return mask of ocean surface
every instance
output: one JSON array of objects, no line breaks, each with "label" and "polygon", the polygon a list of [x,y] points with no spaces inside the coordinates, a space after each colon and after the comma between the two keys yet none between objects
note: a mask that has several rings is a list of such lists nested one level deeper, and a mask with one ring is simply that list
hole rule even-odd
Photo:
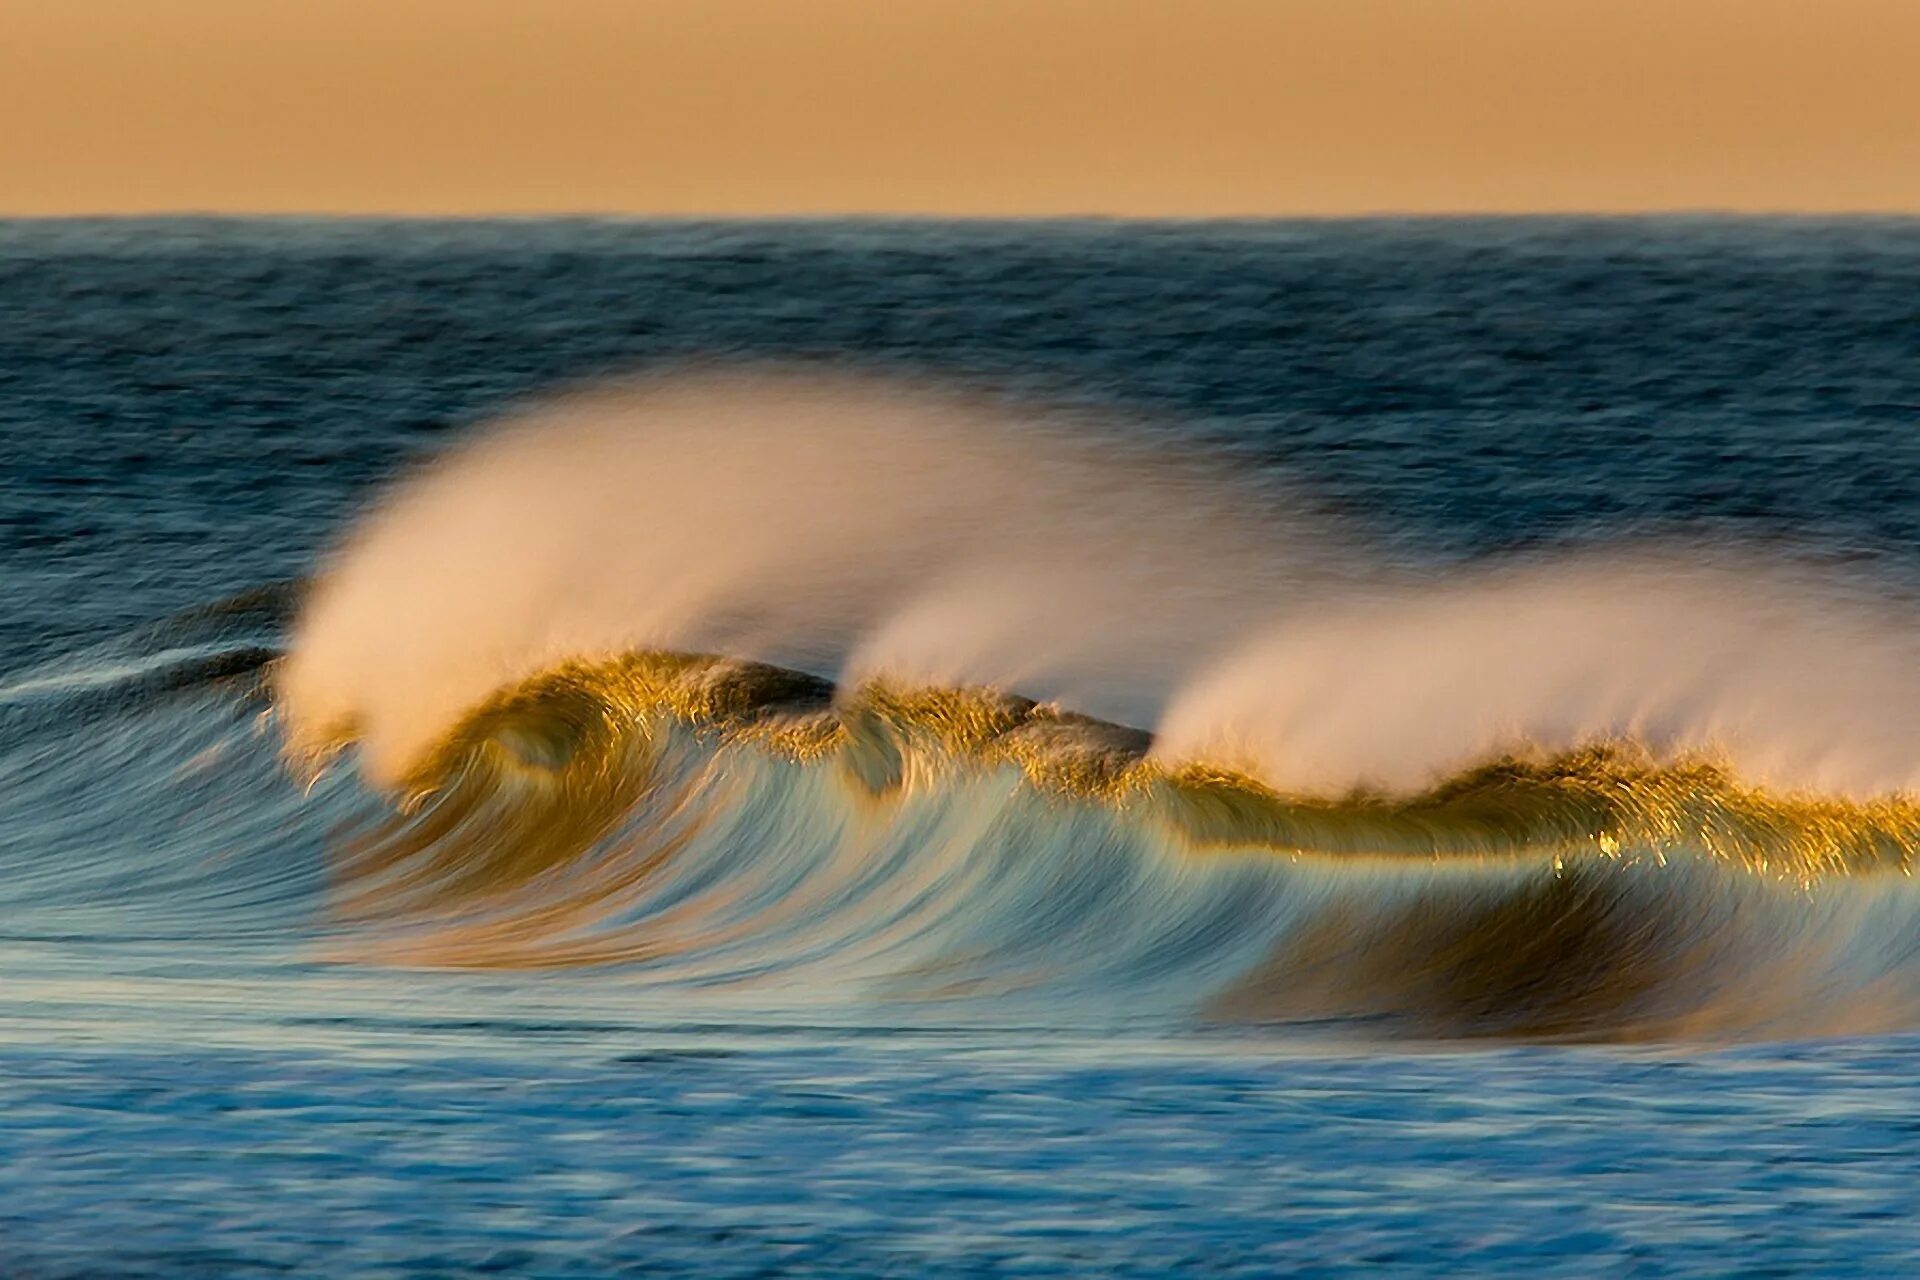
[{"label": "ocean surface", "polygon": [[0,1275],[26,1277],[428,1276],[1901,1275],[1920,1268],[1920,318],[1920,221],[1693,219],[1138,224],[155,221],[0,222]]}]

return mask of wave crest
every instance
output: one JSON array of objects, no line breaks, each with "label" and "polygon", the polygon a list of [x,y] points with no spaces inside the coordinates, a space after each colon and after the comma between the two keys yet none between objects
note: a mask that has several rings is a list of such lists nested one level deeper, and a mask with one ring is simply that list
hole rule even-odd
[{"label": "wave crest", "polygon": [[1744,871],[1806,881],[1825,875],[1908,870],[1920,837],[1920,805],[1898,796],[1867,802],[1770,792],[1741,784],[1724,764],[1703,759],[1663,761],[1632,743],[1595,744],[1563,755],[1497,758],[1411,795],[1358,791],[1334,798],[1282,793],[1244,772],[1196,763],[1166,765],[1140,731],[990,688],[913,688],[877,681],[844,692],[806,673],[721,656],[644,651],[600,663],[570,662],[499,692],[434,745],[400,784],[410,809],[479,776],[485,788],[540,794],[550,808],[533,826],[545,839],[614,802],[605,796],[617,778],[646,775],[650,744],[670,725],[716,747],[744,746],[785,762],[825,769],[871,798],[915,786],[945,785],[956,774],[1007,776],[1054,802],[1103,807],[1161,832],[1171,847],[1263,851],[1295,857],[1417,859],[1455,857],[1526,859],[1704,857]]},{"label": "wave crest", "polygon": [[1380,1017],[1422,1033],[1622,1036],[1909,1026],[1920,1022],[1920,930],[1908,874],[1920,836],[1920,630],[1901,611],[1770,569],[1670,554],[1464,570],[1442,581],[1345,549],[1256,486],[1157,460],[1091,425],[945,393],[765,371],[661,380],[537,410],[396,492],[353,536],[305,603],[274,685],[292,753],[309,764],[350,743],[367,775],[402,801],[350,839],[336,868],[341,947],[349,957],[451,965],[626,965],[661,986],[829,983],[910,998],[992,995],[1240,1018]]}]

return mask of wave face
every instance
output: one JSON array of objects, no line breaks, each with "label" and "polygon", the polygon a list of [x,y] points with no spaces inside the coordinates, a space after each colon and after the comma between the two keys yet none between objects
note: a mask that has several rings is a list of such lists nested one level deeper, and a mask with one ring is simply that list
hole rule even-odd
[{"label": "wave face", "polygon": [[1012,409],[982,397],[760,370],[665,379],[579,397],[511,421],[397,491],[365,520],[308,595],[270,689],[292,759],[318,777],[342,750],[392,802],[360,808],[331,859],[329,954],[350,960],[475,967],[612,965],[664,987],[760,987],[1247,1021],[1338,1020],[1421,1035],[1626,1036],[1784,1034],[1913,1026],[1920,1003],[1910,856],[1920,841],[1920,671],[1912,617],[1790,574],[1672,551],[1478,569],[1439,582],[1393,570],[1352,535],[1220,477],[1112,445],[1084,416]]},{"label": "wave face", "polygon": [[988,690],[904,690],[875,684],[847,693],[803,673],[720,657],[642,652],[601,664],[567,664],[496,694],[446,735],[402,780],[396,812],[359,830],[336,855],[337,959],[451,967],[627,965],[635,978],[669,987],[857,992],[899,1002],[990,998],[997,1013],[1075,1008],[1239,1022],[1338,1021],[1411,1036],[1699,1036],[1877,1029],[1911,1025],[1920,941],[1908,858],[1920,837],[1920,806],[1772,798],[1707,765],[1668,767],[1617,749],[1489,765],[1419,796],[1286,798],[1245,777],[1154,765],[1145,735]]}]

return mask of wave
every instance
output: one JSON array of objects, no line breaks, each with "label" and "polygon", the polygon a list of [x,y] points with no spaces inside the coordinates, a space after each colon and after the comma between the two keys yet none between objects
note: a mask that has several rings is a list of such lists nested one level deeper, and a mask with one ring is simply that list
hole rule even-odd
[{"label": "wave", "polygon": [[[1152,755],[1150,734],[990,688],[907,688],[876,681],[845,693],[806,673],[714,655],[642,652],[595,664],[572,661],[492,696],[420,759],[399,785],[412,808],[478,773],[491,793],[507,778],[537,777],[549,811],[529,824],[545,841],[587,812],[617,816],[631,800],[619,778],[646,773],[646,747],[664,721],[724,746],[749,745],[784,761],[831,769],[874,798],[956,773],[1004,771],[1041,796],[1112,809],[1193,849],[1260,849],[1297,858],[1564,858],[1589,853],[1615,858],[1694,852],[1738,869],[1800,880],[1884,870],[1908,873],[1920,833],[1920,803],[1901,795],[1866,803],[1803,795],[1780,795],[1743,785],[1723,766],[1707,760],[1664,763],[1633,743],[1598,744],[1564,755],[1489,761],[1414,795],[1356,792],[1337,798],[1282,794],[1249,775],[1198,764],[1167,766]],[[593,799],[601,787],[622,799],[609,807]]]},{"label": "wave", "polygon": [[123,637],[89,647],[0,680],[0,729],[24,726],[39,719],[61,724],[101,712],[130,709],[177,694],[224,682],[249,683],[282,657],[282,635],[306,584],[288,580],[251,589],[137,629]]},{"label": "wave", "polygon": [[[645,652],[567,663],[497,690],[445,731],[396,783],[369,791],[356,780],[350,737],[294,759],[301,786],[287,785],[278,659],[238,674],[195,658],[167,668],[167,652],[274,650],[271,620],[215,610],[65,665],[67,702],[46,693],[33,720],[0,722],[0,901],[41,936],[255,949],[294,946],[303,958],[401,967],[595,970],[639,993],[816,1005],[824,1001],[1034,1024],[1128,1021],[1300,1027],[1398,1037],[1715,1038],[1889,1029],[1916,1026],[1920,910],[1906,871],[1917,819],[1905,801],[1791,797],[1748,787],[1714,763],[1664,763],[1627,744],[1486,764],[1418,794],[1287,795],[1231,770],[1164,766],[1146,733],[985,687],[836,686],[792,669],[711,655]],[[106,677],[145,658],[169,677]]]},{"label": "wave", "polygon": [[1316,1025],[1400,1035],[1605,1038],[1791,1035],[1920,1027],[1920,905],[1909,873],[1920,838],[1920,629],[1900,606],[1729,554],[1653,549],[1439,569],[1402,563],[1268,481],[1166,457],[1141,444],[1155,428],[952,392],[761,369],[659,378],[532,409],[387,494],[312,582],[264,588],[13,681],[0,702],[0,899],[63,928],[282,941],[340,963],[465,968],[600,968],[638,992],[984,1010],[994,1017]]},{"label": "wave", "polygon": [[1403,564],[1271,482],[1169,457],[1141,444],[1155,429],[953,392],[763,368],[669,377],[602,390],[520,415],[391,493],[347,540],[304,604],[274,685],[292,757],[308,765],[345,746],[397,808],[356,833],[333,864],[346,957],[455,966],[612,965],[664,985],[820,984],[915,998],[1020,997],[1242,1021],[1369,1018],[1420,1034],[1741,1034],[1910,1025],[1920,1004],[1910,866],[1920,835],[1920,627],[1898,606],[1736,555],[1660,548],[1453,568]]},{"label": "wave", "polygon": [[398,786],[395,814],[358,832],[334,863],[342,959],[450,967],[613,967],[673,987],[828,985],[905,1000],[1061,1001],[1238,1023],[1337,1019],[1402,1034],[1609,1037],[1780,1033],[1909,1025],[1920,932],[1908,867],[1920,833],[1920,805],[1777,796],[1744,787],[1714,764],[1665,765],[1623,746],[1488,764],[1415,796],[1287,797],[1244,775],[1155,763],[1146,734],[989,689],[836,688],[805,673],[719,656],[642,652],[599,663],[568,663],[496,693],[423,754]]}]

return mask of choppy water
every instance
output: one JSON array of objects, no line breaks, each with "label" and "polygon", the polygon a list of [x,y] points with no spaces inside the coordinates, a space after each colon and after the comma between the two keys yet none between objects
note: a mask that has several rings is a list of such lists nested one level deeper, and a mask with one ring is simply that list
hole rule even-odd
[{"label": "choppy water", "polygon": [[[1920,1017],[1920,907],[1909,877],[1920,744],[1914,589],[1920,575],[1920,225],[1690,220],[1131,226],[129,223],[0,225],[0,1270],[23,1275],[822,1274],[1894,1274],[1916,1266],[1912,1063]],[[492,439],[406,490],[379,487],[466,439]],[[565,386],[668,373],[530,412]]]}]

